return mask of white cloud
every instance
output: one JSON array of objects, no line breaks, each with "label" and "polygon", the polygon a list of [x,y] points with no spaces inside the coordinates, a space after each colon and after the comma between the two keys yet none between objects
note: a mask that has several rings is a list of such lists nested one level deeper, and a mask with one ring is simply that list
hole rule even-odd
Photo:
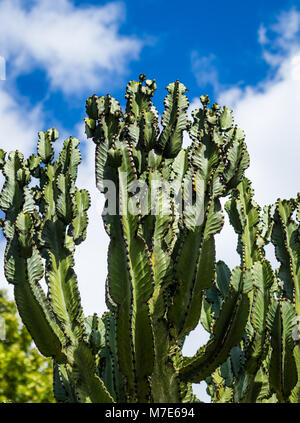
[{"label": "white cloud", "polygon": [[278,45],[282,45],[286,47],[285,41],[294,41],[298,34],[300,27],[300,14],[294,7],[288,11],[284,11],[280,13],[277,19],[276,23],[273,24],[270,29],[277,34],[277,41]]},{"label": "white cloud", "polygon": [[13,76],[28,72],[37,67],[44,69],[52,88],[59,89],[68,94],[77,93],[83,89],[95,89],[103,87],[105,83],[113,83],[113,78],[124,73],[130,60],[137,59],[143,43],[136,38],[119,34],[119,28],[125,17],[125,6],[120,2],[109,3],[103,6],[75,7],[71,0],[36,0],[32,2],[32,7],[28,8],[28,3],[24,0],[1,0],[0,5],[0,54],[10,62]]},{"label": "white cloud", "polygon": [[300,80],[298,76],[300,57],[300,50],[284,59],[273,80],[259,85],[259,87],[247,87],[237,93],[233,91],[221,93],[218,100],[221,104],[225,103],[234,109],[235,119],[239,126],[246,131],[246,140],[251,160],[250,167],[246,174],[253,180],[257,200],[262,204],[275,202],[278,197],[287,198],[294,197],[299,190],[298,166],[300,153],[300,136],[299,121],[300,99]]},{"label": "white cloud", "polygon": [[214,89],[217,93],[219,91],[220,87],[219,79],[219,75],[216,64],[216,57],[212,54],[208,56],[199,56],[198,51],[193,51],[191,55],[192,70],[196,78],[197,84],[201,87],[205,87],[210,84]]},{"label": "white cloud", "polygon": [[17,149],[26,155],[32,153],[33,149],[36,143],[37,137],[37,133],[43,124],[43,115],[41,105],[39,105],[34,108],[30,108],[27,100],[21,97],[16,98],[9,94],[4,88],[6,82],[1,80],[0,85],[0,148],[1,148],[8,152]]},{"label": "white cloud", "polygon": [[267,31],[265,26],[262,24],[261,24],[258,31],[258,40],[261,45],[266,44],[268,41],[267,34],[266,36]]},{"label": "white cloud", "polygon": [[293,54],[298,49],[299,45],[300,19],[300,14],[298,10],[294,8],[287,11],[283,11],[278,15],[275,23],[267,27],[262,23],[258,31],[258,40],[263,48],[263,57],[270,66],[280,66],[281,62],[289,55]]}]

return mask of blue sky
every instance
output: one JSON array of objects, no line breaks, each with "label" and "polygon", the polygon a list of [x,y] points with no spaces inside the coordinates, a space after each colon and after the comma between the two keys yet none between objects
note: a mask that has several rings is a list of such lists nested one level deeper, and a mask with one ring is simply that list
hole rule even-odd
[{"label": "blue sky", "polygon": [[[80,91],[74,87],[65,96],[60,86],[49,90],[49,76],[44,64],[37,63],[22,71],[16,78],[10,78],[15,72],[15,61],[7,60],[7,74],[8,84],[13,83],[11,89],[25,96],[32,106],[42,104],[44,115],[44,127],[52,126],[54,121],[71,131],[78,121],[84,117],[84,101],[91,93],[104,94],[108,91],[122,101],[124,97],[124,87],[127,81],[136,78],[142,72],[151,78],[157,78],[158,87],[156,102],[158,109],[162,111],[162,104],[165,94],[164,87],[171,81],[179,79],[186,85],[194,97],[206,92],[214,100],[216,93],[211,83],[201,76],[202,65],[199,59],[206,58],[205,71],[210,73],[217,70],[219,74],[218,82],[223,89],[233,86],[255,85],[270,75],[270,70],[262,54],[262,47],[258,40],[258,31],[261,24],[271,25],[283,10],[292,10],[300,2],[290,1],[284,2],[277,0],[263,2],[217,1],[211,2],[187,1],[184,7],[182,1],[166,1],[152,0],[116,2],[70,0],[49,3],[52,10],[59,9],[58,3],[68,3],[74,6],[73,13],[83,11],[89,8],[100,9],[106,5],[115,4],[120,11],[120,15],[115,21],[118,37],[136,40],[138,45],[134,50],[136,55],[125,52],[123,72],[119,72],[117,65],[108,73],[95,65],[94,72],[101,75],[98,79],[102,80],[106,79],[105,84],[86,82]],[[20,1],[18,8],[25,13],[37,8],[36,4],[48,3],[43,1]],[[40,54],[33,55],[30,51],[28,60],[39,60]],[[78,50],[86,49],[86,46],[78,46]],[[59,36],[56,43],[62,42]],[[87,78],[83,72],[82,79]],[[10,47],[8,42],[5,49]],[[26,22],[30,22],[29,15]]]},{"label": "blue sky", "polygon": [[[76,256],[76,266],[84,308],[87,314],[104,311],[104,283],[106,275],[106,256],[108,239],[102,227],[101,216],[102,200],[94,185],[94,155],[92,142],[85,139],[83,125],[86,98],[93,94],[104,95],[108,93],[117,98],[123,107],[126,82],[144,72],[148,78],[156,78],[158,89],[153,100],[162,114],[166,84],[178,79],[187,86],[191,109],[199,106],[199,96],[208,93],[212,100],[233,108],[237,123],[245,130],[251,165],[246,175],[252,179],[257,201],[262,205],[276,201],[277,197],[290,198],[299,191],[300,128],[299,123],[300,97],[300,1],[218,1],[210,2],[173,0],[169,1],[148,0],[136,1],[36,0],[0,0],[0,56],[6,61],[6,80],[0,80],[0,147],[6,150],[18,149],[28,155],[36,148],[37,131],[56,126],[63,139],[72,134],[80,139],[84,159],[79,171],[79,184],[89,189],[92,195],[92,206],[89,214],[90,222],[87,239],[78,249]],[[235,235],[225,220],[225,228],[217,238],[217,257],[223,259],[232,267],[238,264]],[[196,330],[190,337],[188,353],[195,351],[199,345],[199,339],[204,340],[203,334]],[[0,274],[0,287],[8,287],[3,274]],[[5,243],[0,237],[1,265]],[[274,262],[273,252],[269,250],[269,258]]]}]

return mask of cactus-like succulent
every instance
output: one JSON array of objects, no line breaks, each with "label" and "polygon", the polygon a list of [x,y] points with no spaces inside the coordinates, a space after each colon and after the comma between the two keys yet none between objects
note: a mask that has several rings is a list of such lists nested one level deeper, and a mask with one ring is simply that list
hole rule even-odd
[{"label": "cactus-like succulent", "polygon": [[[96,359],[90,348],[85,321],[80,301],[76,275],[73,268],[75,247],[85,238],[87,223],[87,211],[90,201],[87,190],[80,190],[75,186],[77,167],[81,160],[77,139],[71,138],[66,140],[58,158],[54,162],[54,152],[52,144],[58,137],[57,130],[51,129],[45,132],[40,132],[37,148],[37,155],[30,156],[26,161],[19,151],[11,152],[3,165],[3,172],[5,179],[0,198],[0,205],[5,215],[3,232],[7,240],[4,271],[8,282],[14,284],[14,294],[19,313],[41,353],[47,357],[52,357],[54,361],[54,387],[58,399],[62,397],[68,401],[91,402],[107,402],[113,400],[96,372]],[[40,282],[44,276],[47,284],[47,294],[42,288]],[[38,185],[32,186],[33,180],[38,180]]]},{"label": "cactus-like succulent", "polygon": [[[193,111],[191,121],[187,113],[186,87],[178,81],[168,85],[160,129],[158,112],[152,102],[157,83],[141,75],[139,81],[129,81],[126,91],[126,107],[124,114],[115,98],[91,96],[86,103],[86,135],[95,142],[96,185],[106,199],[102,220],[110,239],[108,254],[108,272],[105,292],[108,311],[101,316],[84,317],[74,269],[74,250],[86,237],[90,199],[87,191],[76,187],[77,168],[81,160],[77,139],[66,139],[58,158],[54,159],[53,142],[59,137],[55,129],[39,133],[37,152],[26,159],[17,151],[7,155],[1,150],[0,163],[5,179],[0,198],[0,206],[5,215],[2,226],[7,242],[5,254],[5,276],[14,285],[16,301],[20,315],[42,354],[54,359],[54,394],[59,402],[197,402],[191,384],[206,380],[213,401],[228,402],[299,402],[300,382],[299,320],[300,316],[299,229],[300,212],[299,199],[278,202],[262,211],[254,201],[250,181],[243,175],[249,164],[244,132],[234,124],[232,110],[214,103],[210,108],[208,96],[201,96],[202,107]],[[223,227],[223,212],[220,199],[229,196],[225,209],[238,236],[238,249],[242,263],[231,271],[222,261],[216,262],[214,237]],[[186,336],[201,322],[212,337],[193,357],[184,357],[182,351]],[[280,268],[274,270],[265,256],[264,246],[270,242],[274,244]],[[191,143],[187,148],[183,148],[183,134],[188,133]],[[46,293],[39,283],[44,276],[47,288]]]},{"label": "cactus-like succulent", "polygon": [[[207,379],[209,392],[215,402],[291,402],[298,403],[300,399],[299,370],[299,285],[299,260],[300,256],[299,221],[299,198],[286,201],[279,200],[273,205],[265,207],[263,213],[253,199],[253,191],[248,180],[244,179],[225,206],[233,226],[238,235],[238,251],[241,257],[241,265],[245,270],[249,285],[250,313],[241,344],[232,349],[226,362]],[[265,259],[264,246],[271,242],[274,246],[276,257],[280,263],[280,268],[273,270],[269,261]],[[222,278],[222,287],[226,279],[220,271],[217,278]],[[222,293],[219,289],[214,297],[222,297]],[[219,302],[214,299],[214,305],[218,309]]]}]

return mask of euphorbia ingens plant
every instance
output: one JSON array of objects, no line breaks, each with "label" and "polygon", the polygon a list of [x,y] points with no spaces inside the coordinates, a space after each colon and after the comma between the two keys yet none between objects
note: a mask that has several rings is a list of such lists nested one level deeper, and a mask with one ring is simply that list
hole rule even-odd
[{"label": "euphorbia ingens plant", "polygon": [[[59,137],[55,128],[39,134],[37,153],[25,159],[20,152],[0,153],[0,162],[5,179],[0,198],[0,206],[5,215],[1,225],[7,241],[5,256],[5,276],[14,286],[15,299],[21,317],[42,354],[54,360],[54,392],[57,400],[63,402],[199,402],[193,393],[191,384],[206,380],[212,400],[218,402],[300,402],[300,355],[299,338],[300,302],[300,197],[278,202],[261,210],[254,200],[250,181],[243,175],[250,162],[242,130],[234,125],[232,110],[214,103],[210,108],[208,96],[200,96],[202,107],[191,112],[191,122],[187,114],[188,102],[185,86],[178,81],[169,84],[160,126],[158,113],[151,100],[157,84],[140,74],[140,81],[127,84],[125,112],[114,98],[92,96],[86,102],[86,135],[95,142],[96,183],[99,190],[106,198],[103,221],[110,240],[105,294],[108,311],[101,316],[84,316],[74,270],[74,248],[86,238],[90,197],[87,191],[76,187],[77,168],[81,160],[78,140],[72,137],[66,140],[58,158],[54,159],[53,142]],[[241,258],[240,265],[231,270],[224,262],[216,260],[214,236],[222,230],[224,216],[220,200],[228,196],[225,208],[238,238],[238,252]],[[184,357],[182,353],[185,338],[200,322],[211,335],[207,344],[201,347],[193,357]],[[264,248],[273,242],[280,267],[274,270],[266,258]],[[186,148],[182,147],[184,133],[188,135],[191,144]],[[45,276],[47,292],[42,289],[40,282]]]}]

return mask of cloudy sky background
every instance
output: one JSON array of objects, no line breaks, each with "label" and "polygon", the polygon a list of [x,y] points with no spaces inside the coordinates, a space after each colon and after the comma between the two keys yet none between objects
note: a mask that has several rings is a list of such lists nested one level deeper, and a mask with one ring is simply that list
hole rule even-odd
[{"label": "cloudy sky background", "polygon": [[[38,131],[55,126],[61,134],[57,149],[66,137],[73,135],[80,139],[84,162],[80,165],[78,186],[87,188],[93,197],[87,239],[76,251],[76,267],[85,314],[101,313],[105,310],[104,293],[108,239],[102,227],[101,214],[103,202],[94,185],[94,145],[85,138],[83,124],[85,101],[91,94],[105,95],[109,92],[124,106],[125,84],[131,79],[137,79],[140,73],[145,73],[148,78],[156,78],[158,87],[154,101],[161,114],[163,110],[164,87],[177,78],[187,86],[191,109],[199,106],[199,95],[209,94],[212,103],[216,101],[233,108],[236,122],[244,129],[251,162],[247,175],[253,182],[256,201],[261,205],[272,203],[279,197],[286,198],[295,197],[299,189],[300,127],[300,1],[278,1],[266,2],[214,1],[212,5],[202,4],[195,0],[187,1],[182,7],[182,1],[134,0],[121,2],[56,0],[23,1],[19,0],[0,0],[0,56],[5,59],[5,70],[0,59],[0,147],[7,151],[18,149],[27,155],[35,151]],[[236,250],[236,238],[226,221],[224,229],[217,237],[217,255],[232,267],[240,263]],[[192,354],[206,339],[204,332],[197,328],[190,336],[185,347],[185,354]],[[4,239],[0,236],[1,266],[3,270]],[[203,386],[194,391],[207,401]],[[1,272],[0,287],[9,287]],[[268,250],[269,258],[273,260],[273,250]]]}]

